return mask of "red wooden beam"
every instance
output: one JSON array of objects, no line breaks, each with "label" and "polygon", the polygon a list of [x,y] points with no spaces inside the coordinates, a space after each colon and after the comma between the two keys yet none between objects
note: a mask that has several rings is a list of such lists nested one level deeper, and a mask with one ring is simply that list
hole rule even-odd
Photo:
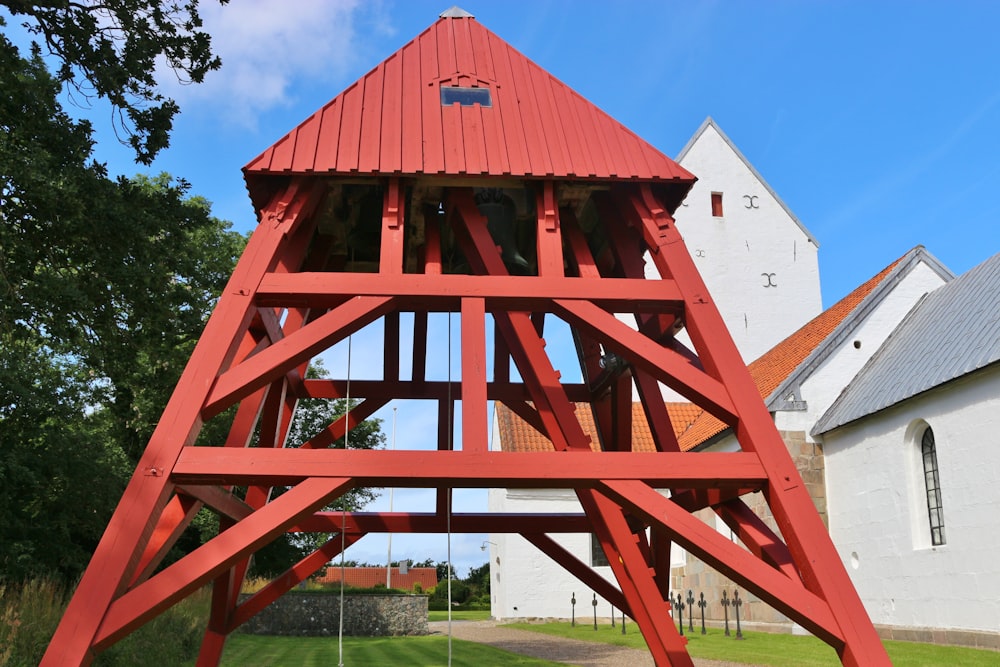
[{"label": "red wooden beam", "polygon": [[[344,515],[340,512],[321,511],[289,528],[288,532],[337,532],[343,528],[348,534],[390,533],[448,533],[445,516],[435,513],[381,512],[349,512]],[[590,522],[586,515],[578,513],[452,513],[451,518],[451,533],[517,533],[521,531],[532,533],[591,533]]]},{"label": "red wooden beam", "polygon": [[621,355],[665,384],[706,409],[723,421],[730,424],[735,423],[735,408],[724,384],[691,366],[686,359],[636,331],[596,305],[580,301],[554,300],[554,307],[567,321],[600,341],[604,346]]},{"label": "red wooden beam", "polygon": [[94,645],[99,649],[110,644],[171,606],[226,570],[234,563],[250,555],[302,518],[309,515],[346,491],[351,485],[348,479],[309,479],[278,497],[247,518],[223,532],[191,553],[120,597],[111,604],[95,638]]},{"label": "red wooden beam", "polygon": [[[748,453],[628,453],[581,451],[524,452],[335,450],[327,449],[269,449],[235,450],[229,448],[191,447],[181,452],[171,476],[177,484],[242,484],[255,479],[257,483],[272,485],[294,483],[303,479],[348,476],[362,486],[413,487],[441,486],[470,487],[508,486],[520,488],[570,488],[576,485],[590,487],[600,480],[642,480],[661,488],[750,487],[760,484],[765,474],[756,455]],[[546,471],[545,477],[538,477],[539,468]]]},{"label": "red wooden beam", "polygon": [[661,595],[651,572],[651,564],[645,560],[637,547],[634,536],[621,509],[606,497],[592,491],[579,491],[578,495],[584,508],[594,523],[595,530],[636,622],[639,626],[656,663],[678,667],[693,667],[693,662],[686,652],[685,641],[674,627],[669,613],[670,605]]},{"label": "red wooden beam", "polygon": [[[546,277],[542,282],[536,276],[421,274],[390,275],[317,272],[271,273],[264,277],[257,291],[257,302],[263,306],[283,307],[298,306],[325,308],[340,306],[347,299],[360,296],[395,296],[404,300],[408,308],[457,312],[461,298],[475,297],[487,299],[487,310],[545,311],[552,299],[588,300],[616,312],[641,312],[654,313],[679,310],[681,306],[680,293],[673,280],[637,280],[621,278],[577,277]],[[492,238],[486,232],[486,243],[492,243]]]},{"label": "red wooden beam", "polygon": [[461,384],[463,449],[470,451],[487,451],[489,438],[488,425],[486,375],[486,364],[485,301],[480,298],[463,298],[461,308]]},{"label": "red wooden beam", "polygon": [[601,491],[646,520],[660,527],[668,537],[707,564],[805,627],[828,643],[842,643],[842,633],[827,604],[820,598],[805,588],[798,579],[791,579],[720,534],[710,526],[678,507],[646,484],[633,481],[609,481],[601,486]]},{"label": "red wooden beam", "polygon": [[550,180],[544,180],[541,185],[536,195],[536,204],[537,220],[536,229],[538,276],[562,276],[563,269],[562,237],[554,183]]},{"label": "red wooden beam", "polygon": [[404,226],[405,193],[398,177],[388,179],[383,200],[383,204],[379,270],[383,274],[402,274],[404,258]]},{"label": "red wooden beam", "polygon": [[[419,380],[394,382],[390,384],[379,380],[367,380],[351,379],[351,398],[361,397],[386,403],[393,399],[446,400],[449,396],[458,397],[461,392],[460,380],[456,380],[452,382]],[[298,398],[346,398],[347,380],[329,379],[309,379],[304,382],[304,394]],[[505,403],[519,401],[531,400],[531,395],[526,385],[507,381],[487,382],[487,400],[498,400]],[[574,383],[563,383],[562,387],[571,402],[585,402],[590,399],[591,393],[586,385]]]},{"label": "red wooden beam", "polygon": [[284,594],[316,572],[344,550],[360,540],[363,535],[344,534],[336,535],[310,554],[300,560],[285,572],[277,577],[236,607],[226,628],[227,635],[250,619]]},{"label": "red wooden beam", "polygon": [[845,665],[890,665],[888,657],[796,469],[747,369],[705,287],[670,217],[659,204],[648,187],[642,185],[637,193],[623,194],[619,199],[622,210],[635,223],[647,240],[661,275],[668,275],[677,280],[688,304],[685,319],[690,336],[707,371],[722,381],[741,408],[736,429],[737,438],[743,448],[760,454],[770,481],[765,493],[769,506],[806,586],[825,600],[828,609],[841,625],[841,640],[829,640]]},{"label": "red wooden beam", "polygon": [[358,297],[334,309],[221,375],[209,397],[202,412],[207,417],[213,416],[264,385],[280,377],[297,365],[308,360],[387,313],[393,307],[393,299],[386,297]]}]

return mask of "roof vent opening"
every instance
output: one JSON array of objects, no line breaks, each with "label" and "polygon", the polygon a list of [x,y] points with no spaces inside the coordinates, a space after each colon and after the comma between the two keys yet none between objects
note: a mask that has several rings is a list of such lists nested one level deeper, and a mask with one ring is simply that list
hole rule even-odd
[{"label": "roof vent opening", "polygon": [[473,106],[478,105],[482,107],[492,107],[492,101],[490,89],[483,87],[469,87],[441,86],[441,100],[443,106],[450,106],[457,103],[462,106]]}]

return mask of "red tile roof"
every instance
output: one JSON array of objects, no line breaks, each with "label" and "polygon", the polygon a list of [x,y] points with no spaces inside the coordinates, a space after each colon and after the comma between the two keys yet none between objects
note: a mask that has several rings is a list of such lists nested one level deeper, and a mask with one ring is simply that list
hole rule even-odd
[{"label": "red tile roof", "polygon": [[[505,405],[497,401],[496,408],[496,415],[502,450],[523,452],[542,451],[553,451],[553,446],[550,440],[522,419]],[[656,448],[647,422],[641,404],[635,402],[632,407],[633,433],[633,451],[644,452],[655,452]],[[701,412],[701,408],[693,404],[684,402],[671,402],[666,404],[668,412],[675,434],[679,436]],[[576,415],[585,433],[591,437],[591,450],[599,451],[599,440],[591,409],[587,403],[578,403],[576,407]]]},{"label": "red tile roof", "polygon": [[[626,180],[694,182],[694,176],[548,73],[469,16],[441,18],[253,160],[244,169],[249,183],[254,175],[298,173],[500,175]],[[442,104],[442,87],[484,88],[490,92],[491,106]]]},{"label": "red tile roof", "polygon": [[[748,365],[750,373],[763,399],[767,399],[778,387],[861,303],[892,271],[903,260],[902,256],[877,274]],[[703,411],[680,438],[681,449],[685,451],[695,448],[726,429],[726,425],[709,413]]]},{"label": "red tile roof", "polygon": [[[779,343],[748,366],[749,371],[763,399],[767,399],[805,360],[889,275],[912,251],[910,251]],[[667,403],[668,411],[682,450],[688,452],[727,429],[725,424],[698,406],[690,403]],[[497,416],[502,450],[507,451],[543,451],[552,449],[551,442],[506,407],[497,403]],[[640,403],[633,405],[633,439],[635,451],[656,451]],[[591,412],[586,404],[577,404],[577,415],[584,429],[591,437],[591,449],[598,450],[596,431]]]},{"label": "red tile roof", "polygon": [[[398,567],[392,567],[390,580],[391,587],[397,589],[412,590],[417,582],[425,591],[437,585],[437,568],[411,567],[406,574],[401,574]],[[387,573],[385,567],[345,567],[344,572],[344,582],[346,586],[358,588],[373,588],[379,585],[385,586]],[[339,585],[341,578],[341,568],[334,565],[327,568],[324,575],[315,579],[318,583]]]}]

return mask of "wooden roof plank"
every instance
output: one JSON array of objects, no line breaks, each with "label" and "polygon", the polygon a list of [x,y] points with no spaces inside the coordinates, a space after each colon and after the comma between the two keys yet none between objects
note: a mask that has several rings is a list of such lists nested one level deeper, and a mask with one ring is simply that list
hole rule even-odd
[{"label": "wooden roof plank", "polygon": [[[530,73],[531,64],[524,58],[511,57],[510,61],[515,93],[521,122],[524,129],[529,163],[514,172],[541,176],[553,175],[553,169],[539,115]],[[509,54],[514,55],[512,50],[508,49]]]},{"label": "wooden roof plank", "polygon": [[600,163],[595,165],[596,176],[612,178],[619,176],[615,167],[615,159],[609,142],[600,126],[600,122],[603,117],[599,110],[594,105],[580,109],[587,119],[588,125],[587,133],[591,138],[591,145],[599,150]]},{"label": "wooden roof plank", "polygon": [[341,120],[343,96],[339,96],[323,108],[320,120],[320,130],[317,140],[314,169],[318,172],[336,171],[339,141],[341,134]]},{"label": "wooden roof plank", "polygon": [[382,101],[381,136],[379,147],[380,151],[378,171],[385,173],[400,173],[402,166],[402,147],[403,143],[402,126],[402,60],[403,56],[402,52],[398,52],[385,61]]},{"label": "wooden roof plank", "polygon": [[479,22],[469,22],[469,28],[475,66],[475,70],[479,75],[481,79],[494,84],[497,80],[489,36],[489,31],[485,30]]},{"label": "wooden roof plank", "polygon": [[444,149],[444,172],[451,174],[467,174],[465,158],[462,115],[462,107],[457,103],[447,106],[441,106],[442,130]]},{"label": "wooden roof plank", "polygon": [[440,76],[437,40],[438,29],[436,25],[424,33],[420,43],[422,100],[423,150],[424,157],[423,172],[432,174],[445,172],[443,129],[443,112],[439,88],[437,81]]},{"label": "wooden roof plank", "polygon": [[423,108],[421,96],[423,87],[421,78],[420,47],[419,42],[413,41],[402,49],[401,93],[402,97],[401,132],[401,172],[412,174],[422,171],[424,162],[422,130]]},{"label": "wooden roof plank", "polygon": [[253,160],[243,169],[248,172],[263,172],[270,171],[271,164],[274,152],[274,145],[272,145]]},{"label": "wooden roof plank", "polygon": [[507,45],[490,33],[489,42],[497,85],[493,102],[499,128],[502,135],[506,169],[503,173],[512,173],[515,165],[524,165],[528,159],[523,125],[521,121],[509,60]]},{"label": "wooden roof plank", "polygon": [[[451,26],[453,32],[455,59],[455,71],[462,74],[471,74],[477,72],[476,63],[470,30],[471,21],[450,21],[448,26]],[[460,85],[475,85],[470,82],[469,84],[463,83]]]},{"label": "wooden roof plank", "polygon": [[545,71],[535,65],[529,68],[539,117],[541,124],[540,128],[547,140],[553,173],[575,175],[574,167],[569,158],[565,135],[562,125],[560,109],[556,108],[552,88],[561,84]]},{"label": "wooden roof plank", "polygon": [[508,159],[499,116],[500,112],[494,101],[494,107],[481,110],[483,141],[486,166],[485,173],[494,174],[508,174],[510,170],[510,164]]},{"label": "wooden roof plank", "polygon": [[484,129],[484,116],[492,114],[492,109],[475,105],[460,108],[463,128],[463,142],[465,149],[466,172],[472,174],[490,174],[486,149]]},{"label": "wooden roof plank", "polygon": [[615,126],[614,122],[608,115],[600,114],[595,118],[597,133],[606,140],[609,151],[610,165],[613,171],[612,175],[625,179],[635,176],[634,167],[614,130]]},{"label": "wooden roof plank", "polygon": [[379,159],[381,142],[384,138],[382,122],[382,117],[384,94],[384,78],[386,65],[385,61],[366,76],[361,115],[360,140],[358,158],[358,171],[364,173],[380,171]]},{"label": "wooden roof plank", "polygon": [[292,159],[291,170],[297,173],[313,171],[315,166],[315,161],[318,144],[318,138],[321,125],[321,111],[317,111],[310,120],[299,127],[296,138],[294,153]]},{"label": "wooden roof plank", "polygon": [[587,136],[582,130],[578,113],[578,105],[573,103],[572,95],[564,85],[553,86],[554,101],[557,108],[566,110],[561,114],[560,124],[565,134],[570,163],[574,165],[574,173],[579,176],[592,176],[596,174],[593,160],[590,154],[590,143]]},{"label": "wooden roof plank", "polygon": [[453,22],[451,21],[438,21],[434,26],[437,42],[438,77],[445,78],[458,72],[455,58],[454,45],[455,40]]},{"label": "wooden roof plank", "polygon": [[348,89],[343,95],[341,131],[338,147],[336,171],[341,172],[357,171],[358,165],[358,152],[361,133],[355,130],[361,127],[363,88],[367,78],[362,78],[353,86]]},{"label": "wooden roof plank", "polygon": [[274,151],[272,157],[272,165],[277,165],[280,171],[289,171],[294,156],[295,144],[295,137],[298,132],[297,128],[284,136],[274,147]]}]

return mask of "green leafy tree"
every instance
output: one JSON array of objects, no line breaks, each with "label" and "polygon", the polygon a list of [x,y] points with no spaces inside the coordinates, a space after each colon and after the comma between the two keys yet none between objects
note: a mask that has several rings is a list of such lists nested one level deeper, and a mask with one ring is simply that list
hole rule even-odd
[{"label": "green leafy tree", "polygon": [[205,320],[246,241],[210,214],[208,202],[188,195],[188,185],[169,177],[113,179],[91,157],[93,142],[89,123],[71,120],[56,100],[61,87],[36,53],[26,59],[0,34],[0,578],[15,579],[54,571],[70,581],[81,572],[204,324]]},{"label": "green leafy tree", "polygon": [[437,579],[440,584],[447,581],[449,579],[458,580],[457,573],[453,565],[448,563],[447,561],[437,563],[436,568]]},{"label": "green leafy tree", "polygon": [[181,81],[199,83],[211,71],[221,67],[221,60],[212,53],[210,36],[201,30],[202,21],[198,11],[198,0],[103,0],[99,2],[27,2],[20,0],[2,0],[1,4],[28,29],[35,39],[33,49],[36,54],[46,53],[56,59],[56,80],[85,97],[97,96],[108,100],[115,111],[122,140],[135,150],[138,161],[147,164],[168,144],[174,116],[180,111],[176,102],[161,93],[156,78],[159,64],[164,62]]},{"label": "green leafy tree", "polygon": [[[272,577],[284,572],[288,567],[326,542],[334,534],[327,533],[284,534],[253,556],[251,575]],[[287,440],[288,446],[299,446],[324,430],[333,422],[345,414],[347,403],[345,399],[303,399],[298,402]],[[369,418],[356,425],[350,432],[347,439],[341,438],[333,443],[332,449],[380,449],[385,447],[386,438],[381,429],[382,421],[377,418]],[[378,496],[378,490],[370,488],[355,488],[341,496],[325,509],[329,511],[359,511]],[[318,378],[327,375],[320,359],[315,359],[307,371],[307,378]],[[276,496],[287,489],[280,488],[275,490]]]},{"label": "green leafy tree", "polygon": [[489,604],[490,600],[490,567],[488,562],[478,567],[470,568],[469,573],[464,581],[469,589],[469,598],[484,604]]}]

